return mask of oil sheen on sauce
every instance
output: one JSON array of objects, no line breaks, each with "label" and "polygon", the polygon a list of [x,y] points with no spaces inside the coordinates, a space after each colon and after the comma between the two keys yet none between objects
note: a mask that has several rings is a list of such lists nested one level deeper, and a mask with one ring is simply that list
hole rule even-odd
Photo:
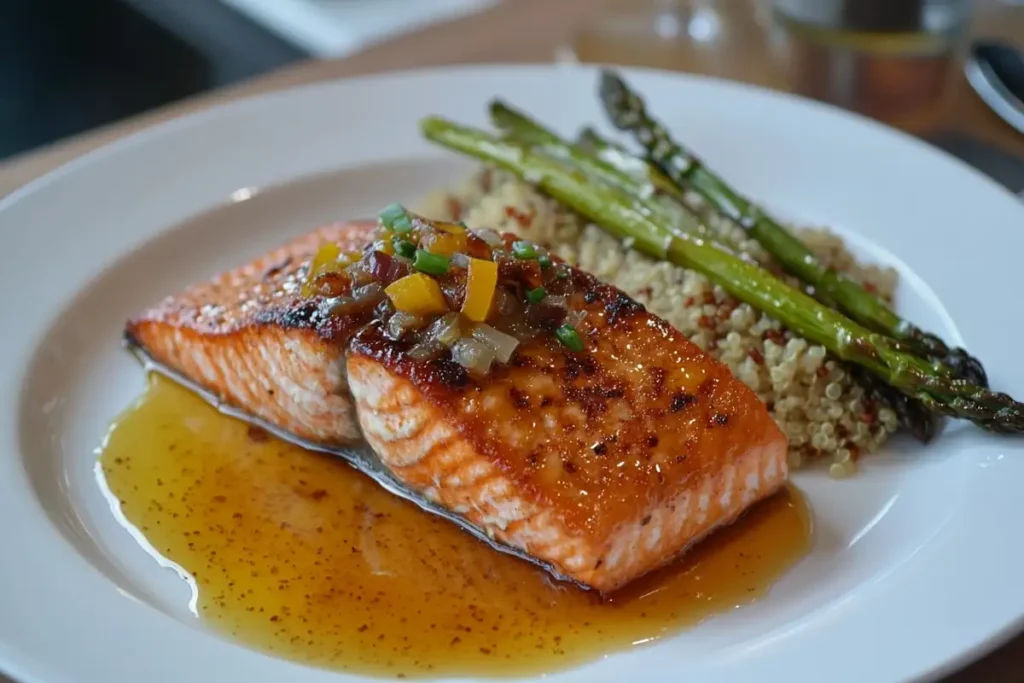
[{"label": "oil sheen on sauce", "polygon": [[311,453],[223,415],[184,388],[153,375],[143,396],[117,420],[104,444],[99,471],[125,518],[164,556],[195,576],[199,616],[209,625],[254,648],[313,665],[387,677],[454,675],[513,676],[558,670],[672,634],[707,617],[758,599],[809,548],[810,518],[802,496],[789,489],[756,506],[732,526],[713,535],[678,562],[604,598],[551,581],[541,570],[491,549],[454,526],[396,498],[336,458]]}]

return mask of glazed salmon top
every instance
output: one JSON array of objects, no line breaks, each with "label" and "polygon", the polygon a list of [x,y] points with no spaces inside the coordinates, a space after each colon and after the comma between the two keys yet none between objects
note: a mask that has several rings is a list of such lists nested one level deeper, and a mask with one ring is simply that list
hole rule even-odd
[{"label": "glazed salmon top", "polygon": [[620,521],[635,518],[637,512],[667,505],[696,481],[721,469],[752,446],[782,437],[755,394],[676,330],[618,290],[570,267],[571,309],[588,313],[579,327],[586,346],[580,351],[569,350],[548,336],[520,343],[510,363],[493,368],[484,379],[474,376],[448,358],[417,360],[409,357],[407,343],[388,339],[378,322],[362,329],[351,342],[350,353],[368,357],[408,380],[449,417],[460,433],[532,498],[558,509],[567,529],[600,538]]},{"label": "glazed salmon top", "polygon": [[227,271],[214,278],[194,285],[185,291],[166,298],[162,302],[130,321],[129,329],[141,321],[165,323],[203,335],[228,335],[252,325],[270,325],[286,328],[309,328],[315,326],[314,316],[315,304],[304,297],[301,288],[311,260],[323,244],[334,244],[345,250],[362,249],[370,239],[376,224],[372,221],[328,225],[272,251],[241,267]]}]

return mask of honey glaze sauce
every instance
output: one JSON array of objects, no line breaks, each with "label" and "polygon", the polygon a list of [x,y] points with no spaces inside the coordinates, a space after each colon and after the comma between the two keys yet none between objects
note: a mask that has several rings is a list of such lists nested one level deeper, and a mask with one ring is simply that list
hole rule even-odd
[{"label": "honey glaze sauce", "polygon": [[211,626],[255,648],[314,665],[388,677],[451,675],[523,676],[559,669],[680,631],[709,616],[755,600],[809,549],[810,517],[802,497],[791,488],[754,507],[735,524],[713,535],[680,561],[602,599],[593,593],[552,582],[540,569],[489,548],[456,527],[388,493],[338,459],[305,451],[221,414],[188,391],[159,376],[152,376],[144,395],[116,421],[105,443],[97,470],[124,516],[163,557],[181,566],[195,578],[198,614]]}]

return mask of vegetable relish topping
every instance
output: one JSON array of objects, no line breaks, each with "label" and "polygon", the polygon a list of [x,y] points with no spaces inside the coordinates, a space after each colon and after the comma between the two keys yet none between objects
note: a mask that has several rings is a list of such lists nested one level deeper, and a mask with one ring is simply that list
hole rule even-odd
[{"label": "vegetable relish topping", "polygon": [[506,237],[491,229],[469,230],[464,224],[427,221],[410,213],[397,203],[382,210],[370,245],[360,252],[341,252],[336,244],[323,244],[311,262],[301,291],[305,297],[323,297],[320,309],[325,316],[343,316],[364,322],[378,320],[386,337],[407,343],[409,356],[417,360],[433,360],[447,355],[472,373],[485,375],[495,362],[508,365],[521,341],[546,337],[575,353],[584,350],[585,342],[578,329],[586,314],[569,308],[572,291],[570,268],[554,260],[543,247],[528,241]]}]

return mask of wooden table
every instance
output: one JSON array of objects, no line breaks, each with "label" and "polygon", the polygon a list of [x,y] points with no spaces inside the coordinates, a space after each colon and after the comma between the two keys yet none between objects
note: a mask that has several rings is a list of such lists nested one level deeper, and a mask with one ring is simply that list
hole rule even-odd
[{"label": "wooden table", "polygon": [[[242,97],[311,82],[412,67],[435,66],[464,63],[551,62],[557,47],[564,45],[577,26],[597,9],[599,0],[506,0],[492,9],[442,25],[430,27],[341,60],[303,63],[232,87],[196,97],[49,146],[0,163],[0,197],[56,167],[91,150],[154,124]],[[1017,134],[981,104],[962,78],[958,78],[938,126],[961,131],[1024,157],[1024,137]],[[946,679],[942,683],[1024,683],[1024,635],[990,655]],[[978,12],[973,33],[1024,40],[1024,10],[1005,7],[993,0],[977,0]],[[759,56],[752,54],[739,60],[740,67],[732,76],[754,82],[762,81]]]}]

